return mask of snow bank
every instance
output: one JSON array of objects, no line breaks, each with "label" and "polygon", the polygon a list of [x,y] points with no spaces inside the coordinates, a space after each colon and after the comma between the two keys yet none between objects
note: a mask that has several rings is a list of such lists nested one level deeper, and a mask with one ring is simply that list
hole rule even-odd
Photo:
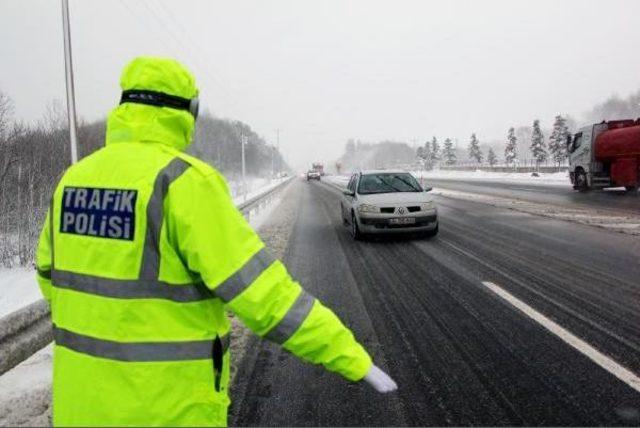
[{"label": "snow bank", "polygon": [[567,207],[509,198],[440,188],[434,188],[432,194],[444,197],[486,204],[493,206],[545,217],[593,226],[624,234],[640,236],[640,216],[627,213],[621,213],[617,215],[610,210],[602,210],[590,207]]},{"label": "snow bank", "polygon": [[333,185],[334,185],[340,188],[346,188],[347,185],[351,177],[350,175],[329,175],[322,177],[322,179],[321,180]]},{"label": "snow bank", "polygon": [[475,181],[519,184],[552,186],[565,187],[570,188],[571,184],[569,178],[568,172],[546,173],[540,173],[538,177],[532,176],[531,173],[505,172],[491,172],[478,170],[473,171],[432,170],[434,171],[413,171],[412,174],[418,178],[458,181]]},{"label": "snow bank", "polygon": [[[538,177],[533,176],[529,173],[505,172],[490,172],[478,170],[470,171],[432,170],[434,171],[411,171],[411,174],[415,176],[418,180],[422,179],[426,181],[430,179],[470,182],[473,181],[533,185],[554,186],[571,188],[568,172],[548,173],[540,173]],[[322,178],[324,180],[345,188],[351,176],[345,175],[339,176],[327,176]]]},{"label": "snow bank", "polygon": [[13,268],[9,269],[0,269],[0,319],[12,312],[38,300],[42,297],[35,277],[35,270],[31,268]]},{"label": "snow bank", "polygon": [[0,426],[51,426],[51,412],[50,408],[51,398],[52,367],[52,345],[49,345],[0,377]]},{"label": "snow bank", "polygon": [[247,192],[246,196],[242,195],[233,195],[233,202],[238,205],[245,201],[262,194],[267,192],[275,187],[284,181],[285,181],[291,178],[289,177],[280,178],[271,180],[267,179],[258,179],[253,181],[251,185],[246,185],[250,189],[254,189]]}]

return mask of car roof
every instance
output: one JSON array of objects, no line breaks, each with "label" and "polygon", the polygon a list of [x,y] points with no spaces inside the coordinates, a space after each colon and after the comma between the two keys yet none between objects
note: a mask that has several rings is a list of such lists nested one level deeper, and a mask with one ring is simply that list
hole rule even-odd
[{"label": "car roof", "polygon": [[401,173],[405,174],[409,174],[410,172],[405,170],[395,169],[391,169],[387,170],[365,170],[360,172],[361,175],[378,174],[385,174],[383,173],[390,174]]}]

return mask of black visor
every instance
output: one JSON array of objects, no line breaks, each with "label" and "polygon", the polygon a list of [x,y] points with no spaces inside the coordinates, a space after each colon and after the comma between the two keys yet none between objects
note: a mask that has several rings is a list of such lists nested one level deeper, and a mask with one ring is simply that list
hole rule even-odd
[{"label": "black visor", "polygon": [[127,90],[122,92],[120,103],[121,104],[128,102],[150,105],[160,107],[166,107],[189,111],[196,119],[198,114],[198,98],[189,99],[175,96],[160,92],[147,90]]}]

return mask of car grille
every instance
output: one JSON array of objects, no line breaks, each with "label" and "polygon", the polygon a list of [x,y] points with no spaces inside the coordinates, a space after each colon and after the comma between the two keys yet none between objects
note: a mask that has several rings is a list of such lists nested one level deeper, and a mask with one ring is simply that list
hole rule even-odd
[{"label": "car grille", "polygon": [[[395,212],[396,208],[397,207],[383,207],[379,209],[381,213],[389,214],[393,214]],[[421,210],[420,206],[407,206],[409,207],[405,207],[408,212],[412,213],[421,211]]]}]

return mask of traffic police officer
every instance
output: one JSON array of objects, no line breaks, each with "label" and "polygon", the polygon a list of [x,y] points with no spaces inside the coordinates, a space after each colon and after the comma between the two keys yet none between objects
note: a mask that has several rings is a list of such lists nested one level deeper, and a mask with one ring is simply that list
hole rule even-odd
[{"label": "traffic police officer", "polygon": [[396,388],[395,383],[371,362],[371,358],[337,317],[291,278],[282,263],[270,257],[263,244],[233,204],[223,177],[209,165],[183,152],[191,141],[197,112],[197,89],[193,75],[175,60],[140,56],[126,66],[121,76],[122,102],[108,117],[106,146],[68,168],[55,190],[37,250],[38,281],[45,298],[50,302],[54,336],[53,385],[53,425],[206,425],[221,426],[227,423],[230,325],[224,310],[232,310],[254,333],[279,344],[302,359],[322,365],[351,381],[366,380],[382,393]]}]

